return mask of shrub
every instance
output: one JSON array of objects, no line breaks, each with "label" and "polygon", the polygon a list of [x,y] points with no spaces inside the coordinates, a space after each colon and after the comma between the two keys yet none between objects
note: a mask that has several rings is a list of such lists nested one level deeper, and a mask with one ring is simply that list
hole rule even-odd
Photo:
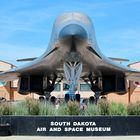
[{"label": "shrub", "polygon": [[110,115],[127,115],[127,108],[124,104],[120,103],[118,103],[112,102],[110,105],[109,111]]},{"label": "shrub", "polygon": [[80,113],[80,106],[78,102],[74,101],[69,101],[67,107],[68,115],[79,115]]},{"label": "shrub", "polygon": [[49,103],[40,103],[39,106],[39,115],[53,115],[51,116],[55,115],[56,109],[57,108],[53,107],[55,106]]},{"label": "shrub", "polygon": [[58,106],[52,105],[54,104],[44,102],[40,102],[34,99],[27,98],[25,101],[18,103],[15,102],[13,105],[13,103],[5,102],[0,103],[0,115],[53,115],[51,116],[56,115],[60,116],[67,115],[83,115],[87,116],[102,115],[140,115],[140,102],[135,102],[137,103],[130,104],[127,106],[121,103],[114,103],[116,102],[109,103],[108,101],[104,100],[99,100],[97,104],[98,105],[93,104],[89,104],[83,108],[80,109],[80,105],[78,102],[72,101],[67,102],[69,103],[64,102],[60,102]]},{"label": "shrub", "polygon": [[12,115],[12,108],[10,104],[11,103],[5,102],[1,103],[0,104],[0,115]]},{"label": "shrub", "polygon": [[65,115],[69,115],[68,112],[69,114],[67,104],[65,103],[61,103],[63,104],[60,104],[56,110],[56,115],[61,116]]},{"label": "shrub", "polygon": [[22,103],[17,103],[17,104],[12,106],[12,115],[29,115],[28,112],[27,106],[26,106],[25,102],[20,102]]},{"label": "shrub", "polygon": [[92,104],[88,104],[87,108],[84,110],[84,115],[89,116],[100,115],[101,113],[100,107],[98,105]]},{"label": "shrub", "polygon": [[134,103],[132,105],[132,103],[128,105],[127,110],[128,115],[140,115],[140,102],[138,102]]},{"label": "shrub", "polygon": [[106,100],[101,99],[100,101],[99,99],[97,106],[99,106],[101,115],[109,115],[109,111],[110,105],[108,101]]},{"label": "shrub", "polygon": [[39,108],[40,110],[39,105],[39,101],[35,100],[36,99],[27,98],[25,101],[27,108],[29,116],[30,115],[39,115]]}]

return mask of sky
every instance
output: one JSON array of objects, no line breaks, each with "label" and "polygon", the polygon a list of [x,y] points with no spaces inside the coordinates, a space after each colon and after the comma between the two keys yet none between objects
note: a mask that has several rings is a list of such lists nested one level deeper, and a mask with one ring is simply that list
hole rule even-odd
[{"label": "sky", "polygon": [[[129,64],[140,60],[140,0],[68,0],[8,0],[0,0],[0,60],[3,60],[18,66],[24,64],[15,60],[22,58],[35,57],[39,57],[47,49],[51,34],[53,24],[56,17],[66,12],[82,12],[88,15],[92,19],[93,23],[95,29],[97,42],[101,50],[106,56],[110,57],[125,58],[130,60]],[[124,63],[125,65],[128,63]]]}]

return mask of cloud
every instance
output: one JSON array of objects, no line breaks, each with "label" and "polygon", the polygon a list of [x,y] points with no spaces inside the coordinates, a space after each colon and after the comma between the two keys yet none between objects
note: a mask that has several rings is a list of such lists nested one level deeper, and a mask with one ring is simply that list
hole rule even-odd
[{"label": "cloud", "polygon": [[[124,15],[117,11],[121,6],[121,9],[125,11],[125,7],[134,4],[138,5],[140,0],[126,0],[108,1],[94,0],[96,1],[91,0],[85,1],[86,0],[71,1],[57,0],[53,1],[41,0],[22,0],[24,1],[14,0],[10,1],[6,0],[0,2],[0,45],[1,50],[0,53],[0,59],[5,59],[14,63],[17,63],[13,60],[19,58],[40,56],[46,48],[44,43],[40,43],[46,39],[47,41],[49,40],[53,22],[58,15],[65,12],[75,11],[84,12],[86,13],[93,19],[100,29],[107,25],[110,26],[110,24],[116,24],[113,22],[118,22],[117,20],[115,21],[111,20],[118,16],[121,21]],[[140,41],[139,35],[140,37],[140,29],[135,29],[127,27],[122,28],[118,24],[115,30],[110,28],[106,31],[101,31],[101,33],[98,37],[99,46],[105,55],[118,57],[120,56],[132,59],[139,59],[140,54],[138,50],[140,45]],[[130,16],[126,14],[126,20]],[[129,25],[131,23],[124,23],[124,25],[127,24]],[[112,17],[112,12],[113,14],[114,17]],[[133,15],[134,14],[132,10]]]},{"label": "cloud", "polygon": [[100,42],[99,40],[100,47],[104,54],[111,57],[119,57],[126,58],[130,60],[130,62],[139,61],[140,59],[140,29],[135,29],[123,28],[123,29],[107,31],[109,32],[104,35],[105,36],[100,36]]},{"label": "cloud", "polygon": [[40,56],[45,52],[46,48],[45,46],[41,46],[36,48],[34,47],[30,47],[20,46],[20,47],[18,46],[6,44],[0,44],[1,51],[0,52],[0,60],[2,60],[12,63],[16,65],[19,65],[20,63],[15,61],[18,59],[27,58],[34,57],[38,57]]}]

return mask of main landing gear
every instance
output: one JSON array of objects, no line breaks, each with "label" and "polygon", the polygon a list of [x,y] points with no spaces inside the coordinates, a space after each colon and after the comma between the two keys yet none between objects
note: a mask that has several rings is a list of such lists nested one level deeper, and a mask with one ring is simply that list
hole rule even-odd
[{"label": "main landing gear", "polygon": [[51,95],[51,93],[55,88],[55,84],[57,77],[57,76],[55,73],[52,77],[48,77],[50,76],[44,78],[44,85],[43,86],[44,94],[46,98],[46,100],[50,100],[49,99]]},{"label": "main landing gear", "polygon": [[92,75],[91,73],[88,77],[91,85],[91,89],[95,94],[95,100],[94,98],[96,105],[98,101],[102,91],[101,92],[101,88],[99,88],[99,79],[98,78],[94,79]]}]

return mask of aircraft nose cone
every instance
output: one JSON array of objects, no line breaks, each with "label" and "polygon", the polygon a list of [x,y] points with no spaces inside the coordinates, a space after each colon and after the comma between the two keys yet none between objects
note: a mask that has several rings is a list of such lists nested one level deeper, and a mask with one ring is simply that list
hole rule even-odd
[{"label": "aircraft nose cone", "polygon": [[61,38],[69,36],[77,36],[83,38],[87,38],[87,33],[85,29],[81,26],[76,24],[70,24],[68,25],[67,25],[63,28],[62,29],[59,34],[59,38]]}]

